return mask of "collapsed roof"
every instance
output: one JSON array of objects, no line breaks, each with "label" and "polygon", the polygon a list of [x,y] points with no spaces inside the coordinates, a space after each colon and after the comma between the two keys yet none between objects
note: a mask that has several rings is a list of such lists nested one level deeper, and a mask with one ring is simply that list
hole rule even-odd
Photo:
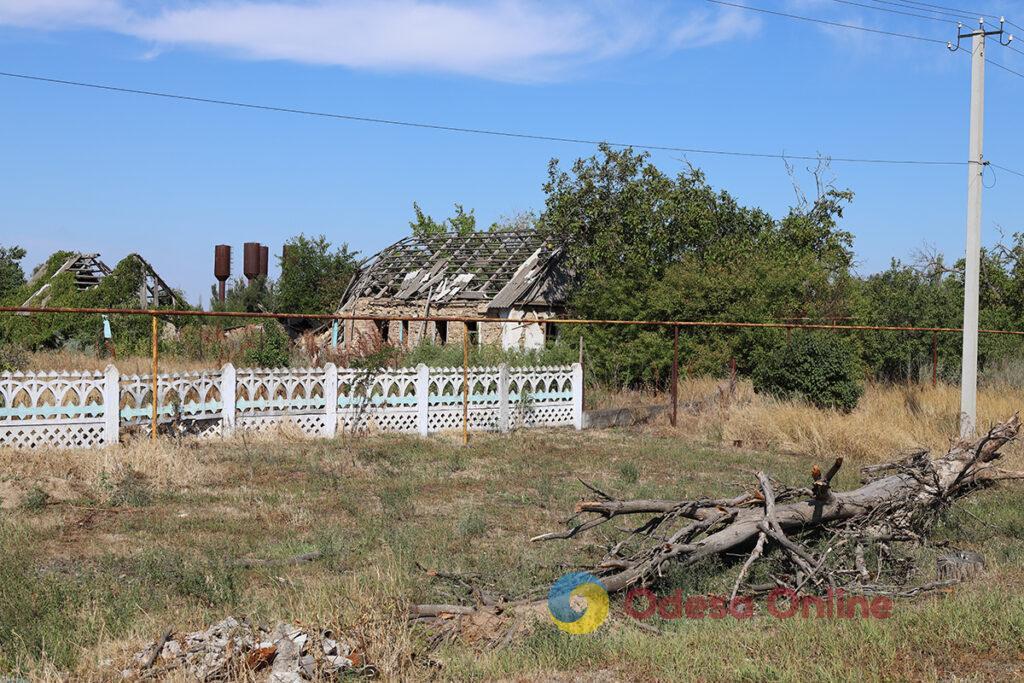
[{"label": "collapsed roof", "polygon": [[486,303],[488,308],[505,308],[522,305],[563,305],[566,300],[567,278],[562,266],[562,252],[535,230],[514,230],[510,231],[477,232],[463,235],[450,233],[426,237],[406,237],[367,260],[351,282],[343,298],[342,309],[350,309],[357,299],[399,302],[426,301],[433,303],[458,302]]},{"label": "collapsed roof", "polygon": [[[66,272],[73,272],[77,291],[85,291],[99,285],[102,279],[111,274],[112,270],[99,258],[100,254],[74,253],[27,298],[22,306],[45,306],[49,299],[49,290],[52,282],[59,276]],[[148,262],[137,253],[128,254],[127,259],[136,259],[142,266],[144,278],[138,293],[138,304],[140,308],[151,308],[171,306],[187,308],[187,304],[175,291],[171,289]],[[28,281],[28,286],[39,285],[46,275],[45,263],[35,271]]]}]

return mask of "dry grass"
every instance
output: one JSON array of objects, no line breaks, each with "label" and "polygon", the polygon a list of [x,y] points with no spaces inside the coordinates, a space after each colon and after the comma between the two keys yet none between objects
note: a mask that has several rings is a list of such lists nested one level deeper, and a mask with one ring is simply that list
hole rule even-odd
[{"label": "dry grass", "polygon": [[[61,350],[37,351],[28,353],[26,369],[36,371],[103,371],[109,364],[114,364],[122,374],[150,374],[152,358],[143,356],[122,356],[116,359],[98,356],[94,353]],[[196,361],[176,356],[162,355],[159,359],[159,372],[179,372],[194,371],[219,367],[209,361]]]},{"label": "dry grass", "polygon": [[[730,398],[726,381],[703,378],[681,381],[679,395],[680,409],[677,429],[670,429],[667,417],[658,419],[650,428],[654,433],[676,433],[716,447],[738,444],[744,449],[767,450],[804,455],[819,459],[842,455],[855,463],[876,462],[890,458],[895,454],[921,448],[943,452],[958,429],[959,387],[943,384],[936,387],[870,384],[856,409],[849,414],[820,410],[806,403],[780,400],[756,394],[748,381],[739,380]],[[1024,406],[1024,390],[1015,386],[989,385],[979,391],[979,425],[983,428],[1005,419]],[[664,403],[669,400],[664,394],[630,393],[610,398],[609,403],[616,406]],[[1007,449],[1010,462],[1019,462],[1024,450],[1018,443]],[[699,410],[687,410],[692,405],[700,405]]]},{"label": "dry grass", "polygon": [[[900,603],[895,617],[887,623],[664,622],[662,637],[640,631],[619,617],[588,638],[564,635],[545,622],[502,650],[480,643],[456,643],[428,656],[423,632],[408,626],[403,615],[410,602],[457,602],[467,599],[458,587],[425,575],[416,564],[473,576],[486,589],[512,596],[546,586],[571,567],[598,561],[615,530],[602,527],[586,538],[566,543],[529,544],[530,535],[559,528],[581,494],[576,475],[622,497],[729,496],[750,485],[752,470],[763,468],[789,483],[806,482],[808,461],[842,452],[857,465],[921,444],[941,450],[955,422],[957,391],[948,387],[905,394],[903,388],[871,387],[858,410],[847,416],[763,399],[740,382],[733,397],[681,417],[679,429],[661,425],[603,432],[539,431],[475,436],[468,450],[455,437],[307,440],[288,433],[215,442],[135,442],[102,451],[0,451],[0,497],[14,501],[0,515],[0,676],[17,673],[33,680],[117,681],[129,656],[166,628],[199,629],[230,615],[320,624],[360,639],[388,680],[666,680],[1005,679],[1022,674],[1020,634],[1024,628],[1024,512],[1017,503],[1019,486],[981,493],[949,512],[938,538],[985,553],[991,570],[981,581],[953,595]],[[668,578],[687,591],[728,590],[735,572],[715,567]],[[1005,417],[1024,403],[1021,393],[986,390],[981,399],[983,420]],[[281,558],[317,549],[324,559],[299,567],[239,568],[238,558]],[[683,402],[717,395],[715,381],[684,383]],[[856,485],[855,466],[840,472],[837,488]],[[34,488],[47,494],[42,505],[25,504]],[[4,641],[5,628],[18,636]]]}]

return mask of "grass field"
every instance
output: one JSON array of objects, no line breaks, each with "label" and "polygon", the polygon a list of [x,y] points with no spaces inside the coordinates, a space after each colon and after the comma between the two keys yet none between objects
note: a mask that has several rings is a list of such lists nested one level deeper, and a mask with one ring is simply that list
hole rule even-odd
[{"label": "grass field", "polygon": [[[426,633],[405,623],[409,603],[464,601],[462,589],[419,570],[418,566],[469,575],[485,589],[512,596],[547,588],[560,574],[598,559],[615,530],[605,527],[574,541],[529,544],[527,538],[559,527],[583,492],[577,475],[623,497],[682,497],[734,493],[752,488],[752,472],[764,468],[783,480],[807,484],[809,465],[834,443],[824,436],[802,454],[789,451],[814,439],[785,443],[779,426],[760,444],[729,407],[718,419],[694,417],[677,431],[658,424],[640,431],[576,432],[566,430],[475,436],[467,449],[451,437],[305,440],[284,435],[245,441],[137,444],[96,452],[0,452],[0,674],[19,674],[34,679],[117,680],[131,655],[166,629],[199,630],[229,615],[327,625],[360,641],[387,679],[619,680],[1001,679],[1024,676],[1024,515],[1018,484],[980,493],[949,511],[936,537],[986,555],[988,574],[948,594],[897,602],[891,619],[880,621],[734,619],[655,621],[661,636],[639,628],[622,615],[621,601],[613,600],[612,618],[593,635],[573,637],[542,621],[503,647],[470,638],[428,652]],[[688,593],[727,592],[737,568],[706,567],[665,579]],[[315,549],[322,559],[300,566],[244,568],[237,560],[284,558]],[[853,449],[836,488],[855,487],[857,464],[889,455]],[[856,433],[867,421],[817,427],[819,434]],[[938,395],[921,397],[916,415],[947,409]],[[889,416],[899,442],[914,440],[901,413]],[[775,422],[760,412],[761,424],[787,425],[778,408]],[[1013,446],[1009,465],[1020,468],[1022,454]],[[928,433],[926,441],[942,445],[943,435]],[[745,440],[742,448],[722,446],[735,438]],[[861,421],[855,415],[827,419]]]}]

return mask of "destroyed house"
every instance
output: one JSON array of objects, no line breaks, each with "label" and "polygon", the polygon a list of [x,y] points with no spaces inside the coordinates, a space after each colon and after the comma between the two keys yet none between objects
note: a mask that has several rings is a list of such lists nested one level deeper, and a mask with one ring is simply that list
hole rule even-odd
[{"label": "destroyed house", "polygon": [[[52,283],[63,274],[69,272],[73,274],[75,289],[81,292],[97,287],[103,279],[113,272],[100,258],[99,253],[73,253],[51,274],[47,275],[46,264],[42,264],[32,275],[27,283],[27,287],[33,287],[32,294],[23,302],[22,306],[45,306],[49,304]],[[142,276],[140,280],[137,295],[121,304],[146,309],[161,307],[187,308],[188,304],[178,293],[171,289],[144,258],[134,252],[125,258],[137,261]]]},{"label": "destroyed house", "polygon": [[347,321],[341,333],[346,344],[371,338],[397,345],[461,343],[465,327],[459,322],[402,320],[403,317],[480,317],[508,319],[507,323],[468,322],[468,331],[472,344],[501,344],[504,349],[536,349],[557,333],[556,325],[540,323],[564,312],[568,282],[561,251],[533,229],[462,234],[448,233],[425,237],[407,237],[367,260],[351,281],[342,300],[340,312],[356,315],[390,316],[398,319],[388,321]]}]

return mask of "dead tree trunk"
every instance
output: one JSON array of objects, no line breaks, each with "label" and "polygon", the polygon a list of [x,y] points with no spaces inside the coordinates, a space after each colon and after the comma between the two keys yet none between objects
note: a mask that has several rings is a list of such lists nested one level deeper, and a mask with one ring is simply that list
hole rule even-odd
[{"label": "dead tree trunk", "polygon": [[[1004,479],[1024,479],[1024,473],[997,468],[1001,447],[1017,436],[1021,421],[1016,414],[973,443],[959,442],[937,459],[922,451],[900,461],[862,468],[863,486],[852,491],[834,492],[830,483],[844,462],[839,457],[825,474],[813,466],[811,487],[790,488],[758,472],[756,490],[730,499],[658,500],[620,500],[584,483],[597,499],[580,501],[570,528],[533,537],[534,542],[571,538],[617,518],[641,515],[646,519],[610,549],[602,561],[590,569],[610,594],[656,581],[669,564],[687,567],[716,556],[749,554],[741,568],[733,593],[757,594],[779,587],[799,592],[844,587],[861,592],[912,595],[949,582],[910,586],[903,582],[880,584],[881,570],[872,575],[865,563],[865,548],[873,549],[881,556],[891,556],[894,542],[922,542],[940,512],[959,497]],[[771,584],[743,584],[753,565],[773,550],[785,557],[784,570],[773,570]],[[502,609],[501,604],[477,607],[492,614]],[[535,605],[536,601],[524,600],[505,604]],[[804,543],[809,540],[817,541],[813,547]]]},{"label": "dead tree trunk", "polygon": [[[600,498],[578,504],[576,514],[593,516],[568,530],[534,537],[534,541],[569,538],[623,515],[647,514],[654,515],[616,546],[594,570],[610,593],[652,580],[668,561],[690,566],[708,558],[737,551],[754,544],[755,561],[764,551],[764,543],[780,547],[794,566],[790,584],[820,584],[826,558],[840,547],[862,548],[866,544],[921,539],[940,511],[956,498],[999,480],[1024,477],[1024,473],[1007,471],[994,466],[1002,446],[1017,436],[1020,424],[1017,414],[972,444],[960,443],[935,460],[923,452],[899,462],[865,468],[864,474],[870,476],[891,472],[852,491],[834,492],[830,482],[843,464],[840,457],[823,477],[816,466],[812,472],[814,480],[810,489],[793,489],[773,483],[763,472],[757,475],[759,491],[729,500],[619,500],[590,487]],[[837,536],[835,543],[815,553],[792,538],[828,530]],[[626,556],[622,552],[635,541],[643,547]],[[656,536],[664,540],[644,545]]]}]

